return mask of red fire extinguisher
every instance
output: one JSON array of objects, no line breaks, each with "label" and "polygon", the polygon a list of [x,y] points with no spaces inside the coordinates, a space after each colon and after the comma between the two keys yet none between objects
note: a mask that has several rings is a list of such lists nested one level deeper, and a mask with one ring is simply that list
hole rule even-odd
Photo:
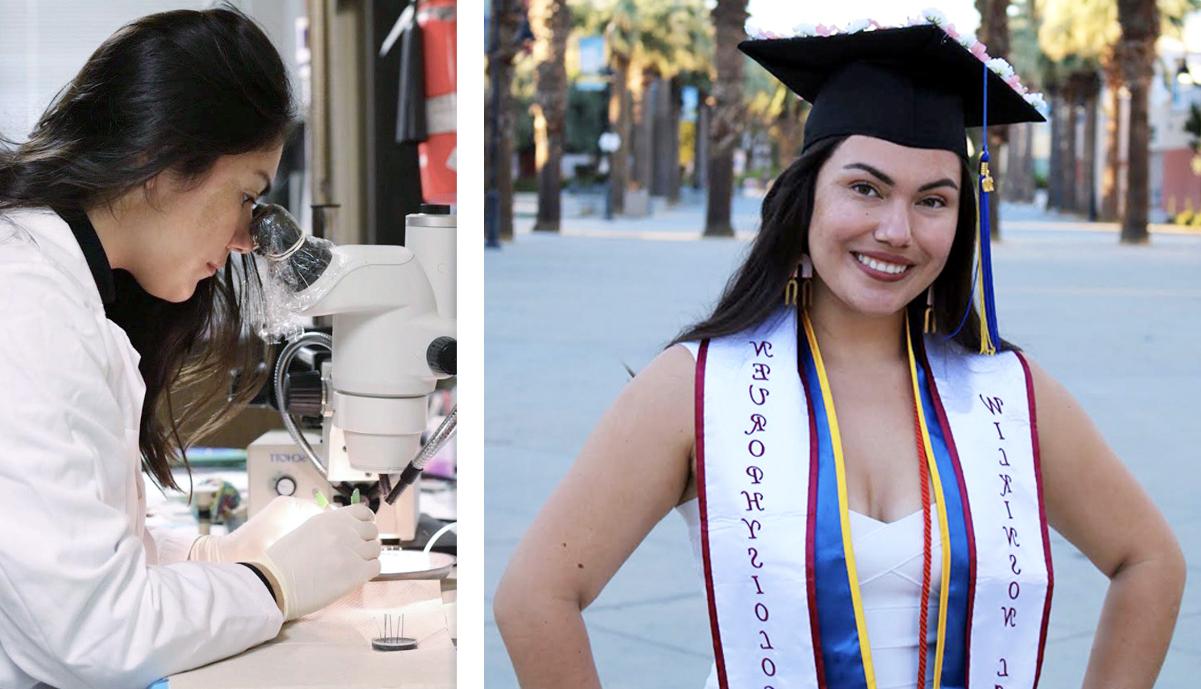
[{"label": "red fire extinguisher", "polygon": [[422,195],[426,203],[455,204],[457,174],[456,153],[457,146],[456,123],[456,10],[457,0],[418,0],[416,20],[422,31],[427,128],[428,137],[418,147]]}]

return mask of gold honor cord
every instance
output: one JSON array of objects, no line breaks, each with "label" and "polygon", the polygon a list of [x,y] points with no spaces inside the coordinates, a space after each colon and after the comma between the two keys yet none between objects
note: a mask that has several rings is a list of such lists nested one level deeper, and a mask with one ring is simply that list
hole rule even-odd
[{"label": "gold honor cord", "polygon": [[[877,689],[870,645],[859,585],[850,524],[845,462],[838,423],[831,390],[818,344],[807,312],[802,312],[803,326],[813,355],[829,426],[836,470],[840,523],[849,584],[864,670],[867,689]],[[906,333],[910,370],[919,422],[921,427],[926,458],[930,469],[936,497],[942,548],[942,578],[933,689],[939,689],[945,638],[950,565],[949,527],[943,495],[920,399],[915,363],[906,315]]]},{"label": "gold honor cord", "polygon": [[921,399],[916,368],[916,362],[909,327],[908,315],[906,315],[906,336],[907,350],[916,410],[920,426],[924,450],[935,494],[940,533],[941,553],[941,577],[935,663],[934,670],[933,689],[939,689],[940,685],[945,646],[950,581],[951,549],[948,518],[945,499]]},{"label": "gold honor cord", "polygon": [[841,532],[850,590],[864,669],[867,689],[876,689],[874,670],[862,601],[858,583],[857,569],[851,536],[844,458],[839,428],[831,391],[820,350],[806,310],[802,314],[805,331],[814,360],[829,427],[835,463]]}]

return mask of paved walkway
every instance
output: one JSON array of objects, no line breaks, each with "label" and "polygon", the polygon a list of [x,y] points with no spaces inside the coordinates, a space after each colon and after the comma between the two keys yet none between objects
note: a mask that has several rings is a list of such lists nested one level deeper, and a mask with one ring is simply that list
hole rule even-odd
[{"label": "paved walkway", "polygon": [[[486,676],[489,689],[516,687],[516,680],[491,617],[491,597],[509,556],[542,503],[566,471],[591,428],[627,380],[623,363],[638,371],[682,327],[706,314],[757,226],[758,199],[740,198],[735,205],[736,239],[697,241],[705,209],[695,200],[673,209],[658,209],[650,219],[605,221],[568,196],[563,235],[532,234],[532,197],[517,198],[517,240],[486,256],[486,593]],[[1005,336],[1021,345],[1076,396],[1168,518],[1190,559],[1190,578],[1172,647],[1157,688],[1195,688],[1201,665],[1201,485],[1201,427],[1195,402],[1201,383],[1201,234],[1156,234],[1150,246],[1119,246],[1114,228],[1050,216],[1030,208],[1009,207],[1004,217],[1005,240],[994,248],[1000,318]],[[706,606],[682,519],[673,513],[657,526],[585,614],[602,681],[607,689],[701,689],[712,661]],[[1079,687],[1108,581],[1070,544],[1053,534],[1056,585],[1042,686],[1054,689]]]}]

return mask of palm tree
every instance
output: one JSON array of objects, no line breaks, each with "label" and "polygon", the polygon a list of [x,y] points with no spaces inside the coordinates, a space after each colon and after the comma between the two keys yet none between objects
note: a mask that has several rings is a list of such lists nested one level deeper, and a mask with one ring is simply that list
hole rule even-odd
[{"label": "palm tree", "polygon": [[1126,201],[1126,213],[1122,220],[1121,241],[1125,243],[1145,243],[1150,239],[1147,230],[1149,206],[1149,146],[1148,97],[1155,59],[1155,43],[1160,31],[1160,18],[1155,0],[1118,0],[1118,20],[1121,27],[1121,38],[1118,44],[1117,56],[1130,97],[1129,138]]},{"label": "palm tree", "polygon": [[489,81],[495,91],[488,100],[485,120],[487,127],[486,167],[493,175],[494,189],[499,239],[513,240],[513,183],[511,163],[513,156],[513,123],[514,117],[511,91],[514,72],[513,60],[520,48],[518,36],[523,16],[520,0],[493,0],[492,19],[495,24],[495,32],[488,57],[488,71]]},{"label": "palm tree", "polygon": [[1119,182],[1118,178],[1120,150],[1120,99],[1121,76],[1120,65],[1109,50],[1110,56],[1103,63],[1103,72],[1107,96],[1104,106],[1106,125],[1105,137],[1106,145],[1104,165],[1101,180],[1101,197],[1098,218],[1105,221],[1115,221],[1119,215]]},{"label": "palm tree", "polygon": [[571,13],[566,0],[530,0],[529,19],[535,38],[533,54],[536,65],[536,100],[532,108],[534,119],[536,162],[538,173],[538,203],[537,214],[533,230],[538,231],[559,232],[561,217],[561,163],[564,146],[567,94],[567,83],[565,63],[566,46],[571,24]]},{"label": "palm tree", "polygon": [[[988,48],[989,54],[993,57],[1008,58],[1010,50],[1010,41],[1008,17],[1009,0],[976,0],[976,7],[981,16],[980,39]],[[1003,126],[990,127],[988,132],[991,164],[990,169],[998,193],[991,198],[990,211],[990,232],[993,240],[999,240],[1001,236],[1000,217],[1001,193],[1004,187],[1001,151],[1003,147],[1008,141],[1008,128]]]},{"label": "palm tree", "polygon": [[636,186],[674,202],[679,193],[678,159],[680,91],[685,82],[705,86],[704,76],[710,69],[712,48],[711,29],[703,0],[636,0],[632,4],[637,10],[636,41],[632,45],[629,65],[630,77],[629,84],[634,116],[632,149],[634,164],[633,180]]},{"label": "palm tree", "polygon": [[[1147,0],[1114,4],[1111,0],[1037,0],[1036,4],[1042,20],[1038,40],[1051,65],[1066,76],[1070,72],[1095,67],[1103,76],[1108,96],[1104,106],[1106,117],[1106,148],[1105,163],[1101,172],[1101,191],[1098,217],[1102,219],[1116,219],[1119,211],[1118,191],[1121,187],[1119,159],[1120,124],[1119,91],[1124,82],[1126,55],[1134,56],[1135,62],[1154,61],[1154,41],[1159,34],[1179,36],[1184,17],[1201,4],[1196,0]],[[1135,14],[1151,12],[1155,16],[1145,16],[1144,34],[1132,43],[1125,37],[1119,15],[1124,11],[1129,12],[1136,6],[1141,8]],[[1086,108],[1094,112],[1097,104],[1086,101]],[[1129,170],[1127,176],[1127,202],[1130,198]],[[1145,127],[1146,106],[1144,97],[1142,109]],[[1149,157],[1144,145],[1142,158]],[[1144,92],[1151,76],[1147,73]]]},{"label": "palm tree", "polygon": [[[1037,27],[1040,21],[1036,3],[1030,0],[1010,4],[1018,11],[1009,13],[1008,20],[1011,38],[1009,60],[1028,88],[1035,91],[1043,90],[1038,77],[1040,72],[1039,65],[1044,58],[1038,44]],[[1033,151],[1033,125],[1027,123],[1008,127],[1011,138],[1006,148],[1005,157],[1006,182],[1004,188],[1004,200],[1028,203],[1034,200],[1035,185]]]},{"label": "palm tree", "polygon": [[[1095,156],[1097,128],[1095,122],[1100,83],[1098,75],[1111,59],[1112,45],[1117,35],[1116,13],[1111,0],[1047,0],[1042,3],[1039,43],[1047,58],[1042,62],[1044,80],[1058,85],[1058,102],[1053,114],[1059,126],[1053,126],[1053,147],[1059,152],[1058,167],[1052,167],[1051,178],[1057,193],[1053,195],[1054,207],[1073,212],[1085,212],[1094,217]],[[1082,163],[1079,168],[1075,124],[1079,115],[1078,109],[1082,109],[1084,118],[1084,140],[1080,146]]]},{"label": "palm tree", "polygon": [[716,78],[713,90],[714,105],[711,114],[707,204],[705,236],[733,236],[731,221],[733,186],[733,152],[740,130],[740,118],[743,111],[742,95],[743,57],[736,46],[746,37],[745,28],[748,0],[717,0],[711,14],[715,30],[715,54]]},{"label": "palm tree", "polygon": [[1075,74],[1076,90],[1082,101],[1084,122],[1082,164],[1080,170],[1079,184],[1076,194],[1077,210],[1087,216],[1090,221],[1097,219],[1098,213],[1095,190],[1096,173],[1097,121],[1097,110],[1101,87],[1101,81],[1098,70],[1090,69]]},{"label": "palm tree", "polygon": [[608,62],[611,73],[608,119],[619,138],[618,148],[610,154],[610,181],[609,190],[611,209],[614,214],[624,213],[624,194],[628,181],[631,132],[632,102],[628,85],[634,48],[639,43],[639,26],[635,19],[638,11],[634,0],[617,0],[612,7],[610,17],[603,28],[609,57]]}]

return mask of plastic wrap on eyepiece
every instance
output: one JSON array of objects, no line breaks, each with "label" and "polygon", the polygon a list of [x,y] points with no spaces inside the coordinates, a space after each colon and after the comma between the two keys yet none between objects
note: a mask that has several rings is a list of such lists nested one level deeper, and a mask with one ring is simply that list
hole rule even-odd
[{"label": "plastic wrap on eyepiece", "polygon": [[279,205],[257,206],[251,224],[251,235],[255,242],[255,264],[263,290],[263,300],[253,315],[259,335],[269,342],[291,339],[303,333],[308,321],[301,313],[323,297],[342,270],[345,258],[331,241],[306,235],[292,216]]}]

